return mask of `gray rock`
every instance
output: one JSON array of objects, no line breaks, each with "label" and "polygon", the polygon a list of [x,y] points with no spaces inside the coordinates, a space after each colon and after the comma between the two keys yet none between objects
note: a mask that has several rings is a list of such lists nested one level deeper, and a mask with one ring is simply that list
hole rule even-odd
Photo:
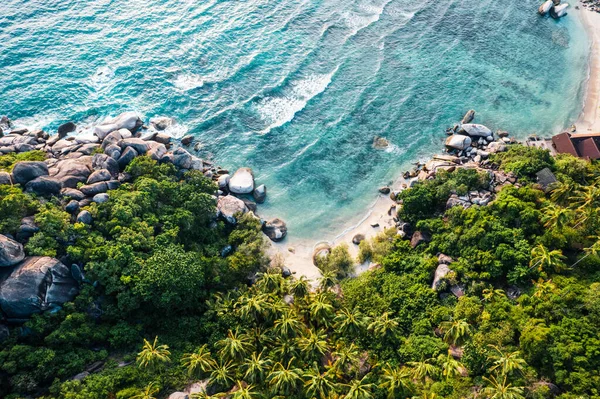
[{"label": "gray rock", "polygon": [[137,151],[134,148],[130,147],[125,147],[118,161],[118,164],[121,170],[125,169],[138,155]]},{"label": "gray rock", "polygon": [[120,157],[122,152],[119,146],[115,144],[108,144],[104,149],[104,153],[117,161]]},{"label": "gray rock", "polygon": [[253,196],[256,202],[260,204],[264,203],[266,199],[267,194],[267,190],[266,186],[263,184],[255,188],[253,192]]},{"label": "gray rock", "polygon": [[35,224],[35,218],[32,216],[29,217],[26,217],[21,220],[21,224],[17,231],[16,237],[19,242],[24,242],[30,238],[41,229]]},{"label": "gray rock", "polygon": [[363,241],[365,240],[365,236],[362,234],[356,234],[352,239],[353,244],[358,245]]},{"label": "gray rock", "polygon": [[[105,150],[108,146],[113,145],[117,145],[117,143],[123,139],[123,137],[120,133],[119,131],[114,131],[107,135],[102,142],[102,146]],[[119,145],[117,147],[120,149]]]},{"label": "gray rock", "polygon": [[152,159],[156,161],[160,161],[165,154],[166,154],[167,150],[166,146],[164,144],[156,143],[152,143],[149,150],[148,149],[147,155]]},{"label": "gray rock", "polygon": [[166,134],[159,133],[155,136],[154,141],[166,145],[170,143],[171,141],[171,136],[170,136]]},{"label": "gray rock", "polygon": [[390,193],[391,191],[390,187],[386,186],[379,188],[379,192],[386,195]]},{"label": "gray rock", "polygon": [[0,171],[0,185],[11,185],[12,183],[12,181],[10,173],[6,172]]},{"label": "gray rock", "polygon": [[231,224],[236,224],[237,222],[235,215],[239,213],[244,214],[249,211],[248,209],[243,201],[231,195],[227,195],[229,196],[219,197],[217,204],[217,208],[219,213],[225,220],[227,222]]},{"label": "gray rock", "polygon": [[105,154],[95,154],[92,160],[92,166],[94,170],[106,169],[110,172],[112,176],[117,176],[119,172],[119,165],[116,160]]},{"label": "gray rock", "polygon": [[411,239],[411,247],[414,248],[423,243],[426,243],[430,241],[430,238],[428,234],[424,232],[418,231],[416,231],[413,235]]},{"label": "gray rock", "polygon": [[14,182],[19,184],[24,185],[28,182],[38,177],[43,176],[48,176],[49,173],[47,165],[43,162],[37,161],[22,161],[16,163],[13,169],[12,173]]},{"label": "gray rock", "polygon": [[185,146],[186,146],[190,145],[193,141],[194,140],[194,136],[192,135],[185,135],[181,140],[181,144]]},{"label": "gray rock", "polygon": [[106,169],[101,169],[92,173],[89,177],[87,181],[87,184],[92,184],[104,181],[108,181],[112,178],[111,173]]},{"label": "gray rock", "polygon": [[85,210],[83,211],[81,211],[77,216],[76,221],[80,223],[83,223],[89,225],[93,222],[93,218],[89,211]]},{"label": "gray rock", "polygon": [[22,261],[25,257],[25,256],[22,244],[10,238],[0,234],[0,267],[8,267],[13,266]]},{"label": "gray rock", "polygon": [[92,200],[95,202],[100,204],[109,201],[109,195],[106,193],[101,193],[95,195]]},{"label": "gray rock", "polygon": [[173,164],[177,167],[181,169],[190,169],[192,166],[193,158],[189,152],[182,148],[177,148],[173,153]]},{"label": "gray rock", "polygon": [[225,175],[220,175],[217,181],[218,186],[220,190],[224,190],[222,191],[228,190],[228,187],[230,179],[230,175],[228,174],[223,174]]},{"label": "gray rock", "polygon": [[143,155],[147,152],[149,148],[149,143],[139,138],[128,138],[122,140],[117,143],[121,148],[123,155],[127,148],[131,148],[135,150],[137,154]]},{"label": "gray rock", "polygon": [[79,201],[83,200],[85,198],[85,194],[84,194],[80,191],[76,189],[70,188],[64,188],[61,190],[61,194],[66,198],[70,198],[74,200]]},{"label": "gray rock", "polygon": [[234,174],[231,178],[229,182],[229,188],[230,192],[237,194],[250,194],[254,189],[254,177],[251,168],[239,168]]},{"label": "gray rock", "polygon": [[60,181],[56,178],[47,176],[41,176],[28,182],[25,186],[27,192],[31,192],[40,195],[58,195],[62,189],[62,185]]},{"label": "gray rock", "polygon": [[442,280],[452,271],[447,264],[439,264],[435,271],[434,278],[432,285],[432,289],[437,290]]},{"label": "gray rock", "polygon": [[[88,156],[82,156],[76,159],[60,159],[50,170],[50,175],[60,180],[63,187],[74,188],[80,183],[85,183],[92,172],[92,157]],[[99,155],[106,155],[102,154],[96,154]]]},{"label": "gray rock", "polygon": [[0,285],[0,307],[9,319],[22,319],[30,317],[32,314],[39,313],[53,306],[59,306],[74,299],[78,292],[78,283],[72,278],[69,268],[56,259],[48,257],[28,257],[16,266]]},{"label": "gray rock", "polygon": [[441,254],[438,255],[438,260],[439,264],[449,264],[453,263],[453,259],[449,256],[441,253]]},{"label": "gray rock", "polygon": [[117,180],[111,180],[107,182],[107,186],[108,190],[114,190],[118,189],[121,185],[121,182]]},{"label": "gray rock", "polygon": [[71,200],[65,207],[65,211],[69,213],[70,214],[74,214],[78,213],[80,209],[79,202],[75,200]]},{"label": "gray rock", "polygon": [[276,218],[266,222],[263,226],[263,231],[272,241],[277,242],[282,241],[286,237],[287,233],[287,227],[284,221],[280,219]]},{"label": "gray rock", "polygon": [[68,123],[63,124],[58,127],[58,137],[61,139],[67,136],[67,134],[75,131],[76,127],[75,123],[71,122],[66,122]]},{"label": "gray rock", "polygon": [[471,137],[483,137],[492,136],[493,132],[490,129],[483,125],[466,123],[461,125],[461,130]]},{"label": "gray rock", "polygon": [[106,192],[108,189],[107,182],[100,182],[88,185],[87,185],[80,187],[80,190],[84,195],[89,197],[97,194]]},{"label": "gray rock", "polygon": [[471,109],[465,114],[461,122],[461,124],[467,124],[473,121],[473,120],[475,116],[475,111]]},{"label": "gray rock", "polygon": [[94,134],[102,140],[110,133],[114,131],[122,129],[126,129],[130,131],[135,131],[144,124],[139,117],[136,112],[125,112],[112,119],[105,120],[103,123],[95,127]]},{"label": "gray rock", "polygon": [[445,145],[450,148],[459,150],[463,150],[467,149],[471,145],[472,141],[470,137],[468,136],[456,134],[455,135],[449,136],[446,140]]},{"label": "gray rock", "polygon": [[164,130],[173,125],[173,119],[168,117],[155,117],[150,120],[151,127],[152,125],[156,130],[160,131]]}]

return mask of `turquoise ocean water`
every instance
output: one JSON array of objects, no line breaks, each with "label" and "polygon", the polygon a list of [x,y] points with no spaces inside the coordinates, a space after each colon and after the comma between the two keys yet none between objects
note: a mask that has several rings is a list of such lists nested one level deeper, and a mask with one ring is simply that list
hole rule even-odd
[{"label": "turquoise ocean water", "polygon": [[[361,218],[375,198],[376,189],[400,174],[410,163],[442,148],[445,128],[456,122],[469,107],[477,110],[477,122],[507,130],[520,138],[532,133],[549,135],[574,122],[580,111],[587,70],[588,40],[575,12],[560,21],[537,17],[538,1],[530,0],[220,0],[5,0],[0,3],[0,112],[22,124],[54,129],[67,119],[92,124],[99,118],[133,109],[147,117],[172,115],[180,124],[175,134],[194,133],[204,145],[199,154],[231,169],[241,166],[252,166],[259,181],[267,184],[270,196],[260,212],[267,216],[280,216],[287,221],[292,235],[301,238],[331,238],[345,226]],[[386,151],[372,149],[373,136],[386,137],[393,145]]]}]

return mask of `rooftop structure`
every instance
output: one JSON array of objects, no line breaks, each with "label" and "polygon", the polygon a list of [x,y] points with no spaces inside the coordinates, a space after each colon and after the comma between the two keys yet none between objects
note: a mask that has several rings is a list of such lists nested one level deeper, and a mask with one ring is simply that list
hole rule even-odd
[{"label": "rooftop structure", "polygon": [[600,133],[573,134],[568,132],[564,132],[552,137],[552,143],[557,153],[567,153],[577,157],[580,157],[586,159],[600,159]]}]

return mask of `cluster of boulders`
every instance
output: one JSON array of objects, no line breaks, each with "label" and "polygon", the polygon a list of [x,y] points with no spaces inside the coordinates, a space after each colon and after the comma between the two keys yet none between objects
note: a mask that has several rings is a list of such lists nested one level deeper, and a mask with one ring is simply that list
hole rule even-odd
[{"label": "cluster of boulders", "polygon": [[600,0],[579,0],[582,5],[582,6],[592,11],[596,12],[600,12]]},{"label": "cluster of boulders", "polygon": [[569,4],[565,3],[561,4],[561,0],[546,0],[538,9],[538,13],[543,16],[549,14],[552,18],[557,19],[562,17],[566,15]]},{"label": "cluster of boulders", "polygon": [[[180,139],[181,146],[174,146],[172,137],[163,132],[175,122],[169,118],[153,118],[146,127],[135,112],[125,112],[94,127],[92,134],[68,135],[78,129],[72,121],[59,126],[57,135],[52,136],[41,130],[11,129],[10,121],[5,116],[0,123],[9,133],[0,137],[0,154],[41,150],[49,155],[44,162],[18,162],[12,173],[0,172],[0,184],[21,184],[27,191],[43,196],[60,196],[66,200],[65,208],[79,222],[89,224],[93,222],[91,214],[82,208],[93,202],[101,203],[109,200],[108,191],[116,189],[132,177],[123,171],[136,156],[145,155],[161,163],[171,163],[182,173],[192,170],[198,170],[218,184],[220,190],[216,193],[218,216],[231,224],[237,223],[235,215],[239,213],[256,212],[257,205],[265,201],[267,193],[265,185],[255,186],[253,172],[248,168],[240,168],[231,176],[228,170],[217,167],[211,162],[201,159],[182,147],[191,145],[195,139],[191,134]],[[275,219],[268,221],[262,221],[265,234],[273,241],[282,241],[287,233],[287,227],[281,219]]]},{"label": "cluster of boulders", "polygon": [[[110,192],[132,178],[124,169],[138,156],[145,155],[161,163],[172,163],[181,174],[193,170],[199,171],[217,183],[219,188],[215,195],[217,210],[216,218],[221,218],[228,223],[237,224],[236,215],[256,211],[257,205],[266,201],[267,190],[264,184],[255,186],[254,176],[250,168],[240,168],[234,174],[194,155],[180,145],[174,145],[174,139],[163,131],[173,123],[170,118],[154,118],[147,127],[135,112],[125,112],[94,127],[92,132],[73,134],[78,128],[72,121],[58,127],[56,136],[41,130],[16,129],[7,117],[0,118],[0,154],[19,153],[39,150],[46,153],[45,161],[22,161],[15,164],[12,172],[0,171],[0,184],[19,185],[26,191],[41,197],[54,197],[59,199],[74,222],[93,224],[93,216],[84,208],[93,202],[102,203],[110,200]],[[24,257],[23,244],[39,230],[32,216],[22,220],[15,237],[0,236],[0,307],[5,317],[16,320],[24,319],[34,313],[56,306],[73,297],[77,287],[77,277],[82,278],[81,268],[71,269],[56,259],[44,257]],[[287,233],[287,226],[281,219],[262,221],[264,233],[273,241],[282,241]],[[184,147],[192,144],[195,136],[186,136],[179,141]],[[224,251],[225,256],[232,251]]]}]

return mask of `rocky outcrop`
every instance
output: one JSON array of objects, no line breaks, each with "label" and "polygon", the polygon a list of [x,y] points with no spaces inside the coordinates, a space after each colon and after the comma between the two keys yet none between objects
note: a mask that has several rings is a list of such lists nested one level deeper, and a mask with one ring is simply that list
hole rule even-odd
[{"label": "rocky outcrop", "polygon": [[493,136],[493,132],[490,129],[483,125],[477,124],[472,124],[468,123],[466,124],[462,124],[460,128],[460,132],[464,134],[468,135],[472,137],[489,137]]},{"label": "rocky outcrop", "polygon": [[235,215],[239,213],[242,214],[248,212],[248,209],[243,201],[231,195],[219,197],[217,204],[217,208],[219,215],[225,219],[225,221],[231,224],[236,224],[237,222]]},{"label": "rocky outcrop", "polygon": [[61,192],[62,186],[61,181],[56,178],[52,177],[44,176],[40,176],[28,182],[25,186],[27,192],[35,193],[35,194],[43,196],[48,195],[57,195]]},{"label": "rocky outcrop", "polygon": [[125,112],[112,119],[106,119],[103,123],[99,125],[94,128],[94,134],[102,140],[110,133],[122,129],[126,129],[133,132],[134,131],[141,127],[143,123],[139,117],[136,112]]},{"label": "rocky outcrop", "polygon": [[472,122],[475,116],[475,110],[470,109],[467,113],[466,113],[461,122],[461,124],[467,124]]},{"label": "rocky outcrop", "polygon": [[263,184],[255,188],[253,192],[253,197],[257,203],[262,204],[266,200],[267,192],[266,186]]},{"label": "rocky outcrop", "polygon": [[23,260],[25,256],[22,244],[10,238],[0,234],[0,268],[9,267],[13,266],[17,264]]},{"label": "rocky outcrop", "polygon": [[14,182],[23,185],[36,178],[42,176],[48,176],[49,173],[47,165],[43,162],[37,161],[23,161],[21,162],[17,162],[14,167],[12,173]]},{"label": "rocky outcrop", "polygon": [[469,136],[454,134],[456,135],[449,136],[446,140],[445,145],[450,148],[458,150],[464,150],[468,148],[471,144],[472,140]]},{"label": "rocky outcrop", "polygon": [[437,290],[441,283],[444,278],[452,271],[447,264],[444,263],[440,263],[436,269],[432,285],[432,289]]},{"label": "rocky outcrop", "polygon": [[251,168],[239,168],[230,179],[229,184],[229,188],[230,192],[237,194],[249,194],[253,192],[254,188],[254,177]]},{"label": "rocky outcrop", "polygon": [[57,131],[58,135],[58,137],[62,139],[62,138],[66,137],[68,133],[74,132],[76,130],[76,126],[75,123],[71,122],[67,122],[59,126]]},{"label": "rocky outcrop", "polygon": [[557,5],[551,8],[549,12],[550,12],[550,16],[555,19],[558,19],[566,15],[567,15],[567,10],[570,4],[564,3],[563,4]]},{"label": "rocky outcrop", "polygon": [[553,0],[546,0],[538,9],[538,13],[543,16],[544,15],[546,15],[554,5]]},{"label": "rocky outcrop", "polygon": [[426,243],[430,241],[430,238],[428,234],[424,232],[418,231],[416,231],[413,235],[410,243],[412,248],[414,248],[423,243]]},{"label": "rocky outcrop", "polygon": [[282,241],[286,237],[287,233],[287,227],[285,222],[280,219],[277,218],[270,220],[263,225],[263,231],[272,241],[277,242]]},{"label": "rocky outcrop", "polygon": [[10,273],[0,284],[0,308],[8,319],[14,319],[19,320],[28,318],[33,314],[38,313],[55,306],[59,306],[66,302],[73,300],[78,291],[78,283],[72,278],[69,268],[56,259],[48,257],[30,257],[24,259],[21,263],[17,264]]}]

